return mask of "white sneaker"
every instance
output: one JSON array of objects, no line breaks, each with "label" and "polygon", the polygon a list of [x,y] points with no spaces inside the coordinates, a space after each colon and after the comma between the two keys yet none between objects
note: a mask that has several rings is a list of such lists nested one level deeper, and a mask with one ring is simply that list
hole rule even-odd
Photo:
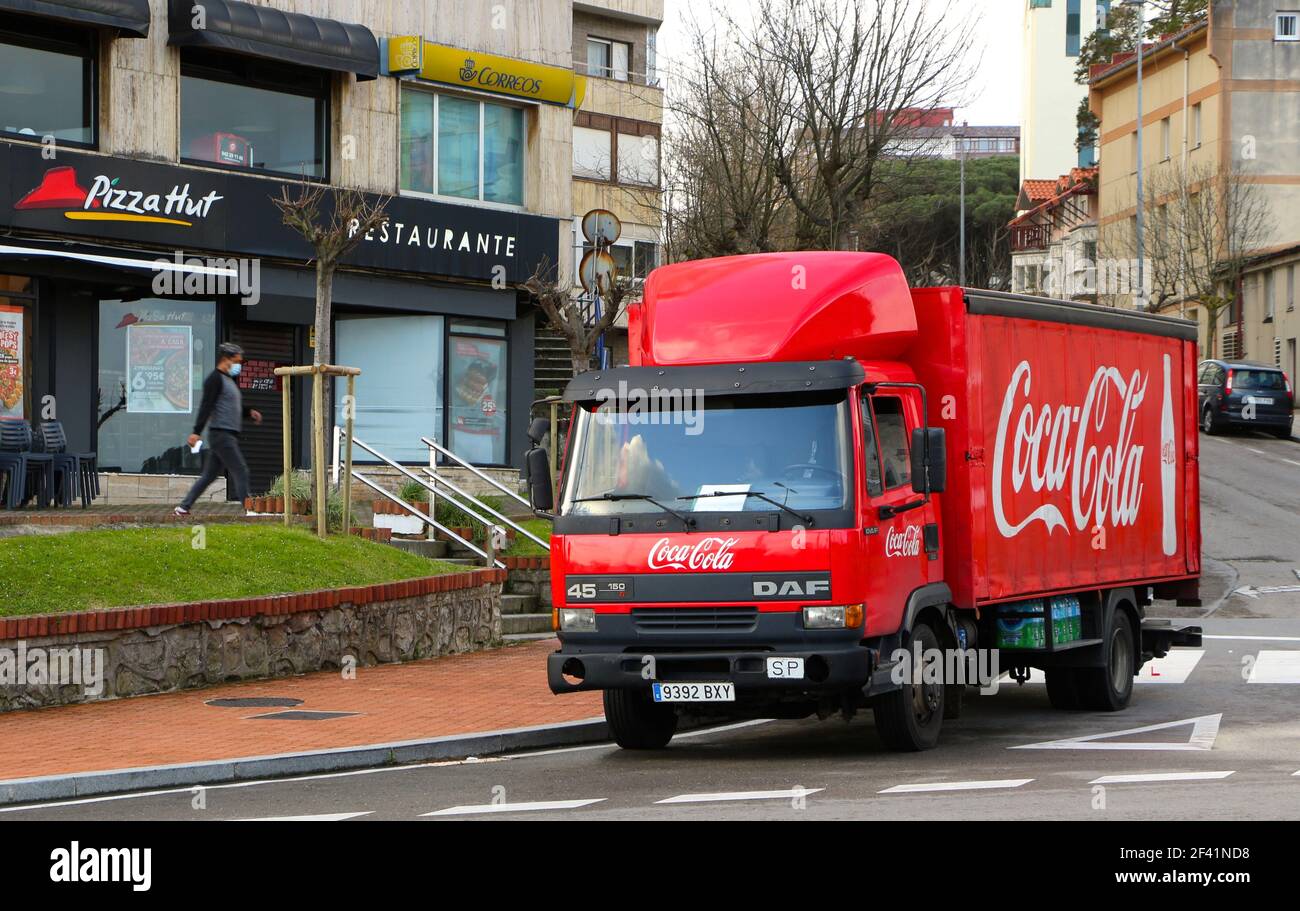
[{"label": "white sneaker", "polygon": [[190,511],[180,506],[176,506],[174,510],[174,515],[181,517],[188,516],[190,515]]}]

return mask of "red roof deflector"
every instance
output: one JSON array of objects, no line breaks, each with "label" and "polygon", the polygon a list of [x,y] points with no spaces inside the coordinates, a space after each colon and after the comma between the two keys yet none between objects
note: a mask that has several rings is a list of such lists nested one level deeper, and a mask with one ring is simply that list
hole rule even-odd
[{"label": "red roof deflector", "polygon": [[633,364],[664,366],[772,361],[812,361],[844,358],[885,359],[899,356],[917,336],[916,318],[908,284],[898,263],[885,254],[841,252],[795,252],[740,256],[684,262],[655,270],[646,282],[644,301],[629,318],[629,339]]}]

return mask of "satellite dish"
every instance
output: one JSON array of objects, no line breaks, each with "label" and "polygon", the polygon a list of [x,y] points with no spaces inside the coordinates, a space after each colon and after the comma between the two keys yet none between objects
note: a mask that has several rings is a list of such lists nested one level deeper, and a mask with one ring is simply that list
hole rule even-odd
[{"label": "satellite dish", "polygon": [[582,220],[582,228],[584,236],[590,244],[600,247],[612,245],[621,236],[622,226],[618,217],[608,210],[596,209],[587,213]]},{"label": "satellite dish", "polygon": [[612,256],[605,252],[593,250],[586,253],[580,263],[579,272],[581,283],[585,291],[589,292],[608,293],[613,286],[617,276],[617,266]]}]

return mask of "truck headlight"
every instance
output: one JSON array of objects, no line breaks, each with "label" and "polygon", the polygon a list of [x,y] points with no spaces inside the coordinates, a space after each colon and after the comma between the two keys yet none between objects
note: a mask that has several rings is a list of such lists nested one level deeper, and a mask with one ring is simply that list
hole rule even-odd
[{"label": "truck headlight", "polygon": [[804,606],[803,611],[803,628],[808,629],[843,629],[861,627],[863,620],[863,604],[824,606]]},{"label": "truck headlight", "polygon": [[596,618],[594,609],[588,608],[560,608],[559,613],[559,630],[573,632],[596,632]]}]

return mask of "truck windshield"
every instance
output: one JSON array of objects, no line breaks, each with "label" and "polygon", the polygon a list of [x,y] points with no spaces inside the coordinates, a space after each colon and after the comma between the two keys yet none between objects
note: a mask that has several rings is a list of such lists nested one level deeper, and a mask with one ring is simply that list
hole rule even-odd
[{"label": "truck windshield", "polygon": [[713,397],[682,407],[636,409],[622,401],[580,406],[573,434],[572,468],[562,511],[567,515],[613,515],[656,511],[646,497],[686,513],[776,511],[783,506],[801,512],[844,508],[851,485],[852,461],[846,393]]}]

